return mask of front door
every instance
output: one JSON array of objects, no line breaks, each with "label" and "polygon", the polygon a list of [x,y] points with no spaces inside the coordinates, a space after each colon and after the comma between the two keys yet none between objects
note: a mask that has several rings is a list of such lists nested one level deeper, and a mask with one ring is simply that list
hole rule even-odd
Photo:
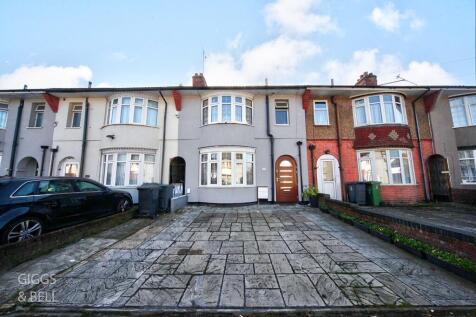
[{"label": "front door", "polygon": [[436,154],[429,157],[428,162],[429,174],[431,191],[433,199],[438,200],[442,200],[449,201],[451,197],[450,177],[447,160],[443,156]]},{"label": "front door", "polygon": [[290,203],[294,203],[298,201],[298,194],[297,173],[296,164],[293,158],[289,156],[281,156],[276,163],[276,194],[277,202]]},{"label": "front door", "polygon": [[341,200],[340,172],[339,173],[338,161],[331,155],[324,155],[319,158],[317,165],[318,192],[328,194],[333,199]]}]

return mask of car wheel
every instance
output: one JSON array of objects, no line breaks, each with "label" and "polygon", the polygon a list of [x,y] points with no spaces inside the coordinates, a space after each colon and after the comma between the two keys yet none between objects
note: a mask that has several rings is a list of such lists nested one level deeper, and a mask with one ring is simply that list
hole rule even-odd
[{"label": "car wheel", "polygon": [[44,227],[42,222],[36,218],[29,218],[24,218],[18,219],[9,224],[4,231],[2,238],[2,242],[7,243],[13,243],[21,241],[30,239],[41,235],[43,231]]},{"label": "car wheel", "polygon": [[119,212],[124,212],[128,210],[131,206],[131,204],[130,200],[125,198],[121,198],[118,202],[117,204],[116,211]]}]

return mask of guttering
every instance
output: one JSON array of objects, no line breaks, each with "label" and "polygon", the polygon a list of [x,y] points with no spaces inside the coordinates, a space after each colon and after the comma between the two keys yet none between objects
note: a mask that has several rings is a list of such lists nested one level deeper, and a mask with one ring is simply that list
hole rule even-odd
[{"label": "guttering", "polygon": [[[9,165],[8,176],[13,176],[15,160],[18,143],[18,139],[20,130],[22,116],[24,105],[24,97],[22,96],[20,100],[20,102],[16,118],[15,129],[12,143],[10,160]],[[25,85],[23,90],[27,90],[27,85]]]},{"label": "guttering", "polygon": [[[79,173],[80,177],[84,177],[84,164],[86,151],[87,143],[87,136],[89,121],[89,97],[86,97],[85,102],[85,112],[83,126],[82,144],[81,151],[80,165],[80,169]],[[91,89],[92,82],[88,82],[88,88]]]},{"label": "guttering", "polygon": [[271,169],[270,173],[271,187],[271,202],[274,203],[275,201],[275,192],[274,175],[275,171],[274,156],[274,137],[272,133],[271,135],[270,120],[269,100],[269,96],[267,93],[265,98],[266,104],[266,127],[267,135],[270,141],[270,157]]},{"label": "guttering", "polygon": [[412,107],[413,115],[415,122],[416,131],[418,143],[418,148],[419,152],[421,169],[422,171],[424,184],[423,185],[425,200],[428,201],[430,200],[429,193],[427,186],[427,176],[424,161],[422,149],[422,145],[419,126],[418,117],[416,111],[416,102],[420,99],[427,93],[430,91],[430,87],[425,87],[426,90],[415,99],[412,102]]},{"label": "guttering", "polygon": [[161,90],[159,90],[159,93],[165,104],[164,113],[163,127],[162,144],[161,166],[161,170],[160,183],[163,184],[164,169],[165,153],[165,144],[166,130],[167,116],[168,104],[166,100],[163,95]]},{"label": "guttering", "polygon": [[336,130],[337,142],[338,160],[339,166],[340,184],[341,186],[342,200],[345,201],[346,194],[345,190],[345,186],[343,176],[342,160],[341,143],[340,133],[339,122],[337,105],[335,101],[335,96],[331,96],[331,103],[333,104],[335,113]]}]

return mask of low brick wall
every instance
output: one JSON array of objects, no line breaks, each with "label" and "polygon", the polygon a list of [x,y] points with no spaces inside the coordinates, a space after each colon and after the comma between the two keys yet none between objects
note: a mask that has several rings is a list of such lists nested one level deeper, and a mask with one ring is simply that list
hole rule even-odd
[{"label": "low brick wall", "polygon": [[476,188],[470,188],[466,189],[458,188],[453,188],[452,191],[452,201],[457,202],[469,204],[476,205]]},{"label": "low brick wall", "polygon": [[137,208],[133,208],[127,212],[114,214],[109,216],[47,233],[36,238],[11,244],[0,246],[0,272],[5,271],[19,264],[32,259],[79,240],[106,230],[132,219],[137,213]]},{"label": "low brick wall", "polygon": [[361,208],[357,205],[339,201],[328,199],[326,201],[327,207],[335,211],[342,212],[369,222],[384,225],[393,229],[403,235],[409,236],[425,242],[435,247],[448,251],[456,253],[463,257],[469,258],[476,262],[476,242],[474,237],[457,232],[443,229],[432,226],[417,223],[389,216],[372,213],[372,212]]}]

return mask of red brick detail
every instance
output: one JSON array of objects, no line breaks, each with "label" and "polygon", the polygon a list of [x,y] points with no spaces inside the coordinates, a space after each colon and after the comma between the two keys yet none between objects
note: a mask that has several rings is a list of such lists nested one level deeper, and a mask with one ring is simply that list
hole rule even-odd
[{"label": "red brick detail", "polygon": [[52,95],[48,93],[44,93],[43,96],[43,97],[47,103],[50,107],[53,112],[55,113],[58,111],[60,98]]},{"label": "red brick detail", "polygon": [[377,76],[372,73],[364,72],[357,81],[355,85],[356,86],[377,86],[378,84],[377,80]]},{"label": "red brick detail", "polygon": [[423,99],[425,110],[427,113],[431,111],[439,96],[441,92],[441,90],[437,90],[439,91],[436,91],[424,96]]},{"label": "red brick detail", "polygon": [[311,91],[308,89],[306,89],[303,94],[302,97],[302,105],[304,110],[306,111],[308,110],[310,106],[311,96]]},{"label": "red brick detail", "polygon": [[411,133],[409,127],[405,125],[383,125],[381,126],[372,126],[356,127],[354,130],[355,133],[354,148],[359,149],[365,149],[381,147],[403,147],[410,148],[414,146],[411,140]]},{"label": "red brick detail", "polygon": [[172,94],[174,101],[176,109],[176,111],[181,111],[182,105],[182,99],[181,95],[177,90],[173,90],[172,93]]}]

